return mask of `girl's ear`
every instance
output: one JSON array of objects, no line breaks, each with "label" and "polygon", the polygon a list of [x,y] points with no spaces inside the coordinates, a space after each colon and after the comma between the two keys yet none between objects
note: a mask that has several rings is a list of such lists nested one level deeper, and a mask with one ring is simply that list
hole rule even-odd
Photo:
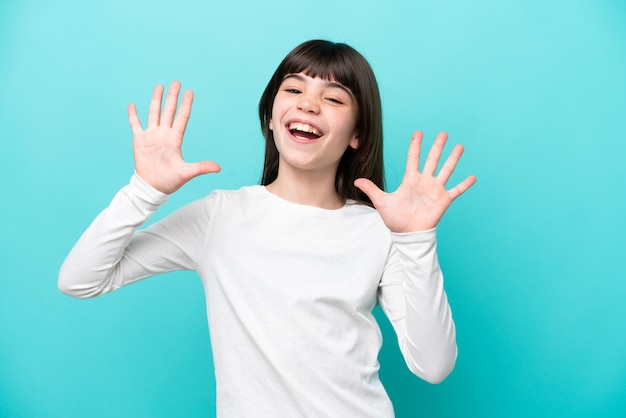
[{"label": "girl's ear", "polygon": [[356,132],[354,136],[349,143],[349,146],[354,149],[358,149],[359,145],[359,139],[356,135]]},{"label": "girl's ear", "polygon": [[272,119],[270,119],[269,121],[269,125],[268,123],[269,130],[273,130]]}]

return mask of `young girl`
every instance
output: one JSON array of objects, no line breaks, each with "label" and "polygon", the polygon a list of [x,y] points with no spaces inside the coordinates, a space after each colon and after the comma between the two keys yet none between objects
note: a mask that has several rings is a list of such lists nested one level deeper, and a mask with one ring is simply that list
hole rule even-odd
[{"label": "young girl", "polygon": [[132,104],[128,110],[134,141],[135,174],[81,237],[60,269],[59,287],[64,293],[81,298],[95,297],[154,274],[175,270],[196,270],[204,286],[216,379],[218,417],[393,417],[393,407],[378,377],[381,334],[371,310],[379,303],[393,325],[409,370],[431,383],[441,382],[453,368],[457,353],[454,327],[436,254],[435,227],[451,202],[476,182],[473,175],[448,191],[444,188],[463,151],[458,145],[435,176],[447,135],[439,133],[419,173],[421,132],[416,132],[410,142],[405,177],[395,193],[383,193],[382,126],[380,98],[374,75],[365,59],[348,45],[309,40],[291,51],[276,70],[260,100],[259,111],[266,147],[262,185],[244,187],[236,191],[215,191],[205,198],[192,203],[142,231],[137,230],[169,196],[194,176],[221,170],[215,162],[185,163],[180,150],[194,95],[187,90],[177,111],[180,83],[172,83],[161,112],[163,86],[155,87],[145,131]]}]

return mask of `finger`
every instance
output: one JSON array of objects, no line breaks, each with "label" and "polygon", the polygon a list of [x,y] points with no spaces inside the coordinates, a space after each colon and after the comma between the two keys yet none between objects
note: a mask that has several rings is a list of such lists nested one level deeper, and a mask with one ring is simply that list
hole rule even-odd
[{"label": "finger", "polygon": [[456,145],[453,149],[451,154],[446,161],[439,172],[437,178],[441,183],[445,185],[449,179],[455,168],[460,158],[463,153],[464,149],[462,145]]},{"label": "finger", "polygon": [[440,132],[437,136],[430,150],[426,159],[422,173],[433,176],[436,170],[444,146],[447,140],[447,134],[444,132]]},{"label": "finger", "polygon": [[421,144],[423,136],[422,131],[416,131],[413,135],[410,143],[407,157],[406,170],[406,174],[412,174],[417,172],[419,168],[419,163],[421,148]]},{"label": "finger", "polygon": [[129,122],[133,135],[137,136],[143,132],[143,127],[142,129],[141,123],[138,117],[137,112],[135,105],[131,103],[129,104],[127,109]]},{"label": "finger", "polygon": [[364,178],[360,178],[354,181],[354,185],[358,188],[369,197],[373,205],[379,210],[382,205],[383,197],[387,194],[383,191],[370,180]]},{"label": "finger", "polygon": [[194,95],[192,91],[189,90],[184,93],[181,105],[177,115],[176,116],[173,124],[173,128],[178,131],[182,134],[184,134],[190,116]]},{"label": "finger", "polygon": [[171,127],[173,122],[176,111],[177,103],[181,85],[179,81],[173,81],[169,88],[163,109],[162,115],[161,116],[160,125]]},{"label": "finger", "polygon": [[473,175],[469,176],[463,181],[457,185],[448,192],[451,199],[454,200],[458,197],[464,193],[472,186],[476,183],[477,177]]},{"label": "finger", "polygon": [[148,114],[148,128],[156,127],[159,125],[160,113],[163,92],[164,86],[159,84],[155,87],[151,101]]}]

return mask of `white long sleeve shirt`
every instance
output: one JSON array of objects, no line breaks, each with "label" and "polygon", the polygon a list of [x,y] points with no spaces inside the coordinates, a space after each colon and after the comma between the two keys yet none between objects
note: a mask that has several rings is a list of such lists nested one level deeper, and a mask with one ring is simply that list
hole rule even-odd
[{"label": "white long sleeve shirt", "polygon": [[234,191],[217,191],[182,208],[144,230],[137,230],[168,197],[133,175],[130,184],[124,187],[81,237],[64,262],[59,277],[59,287],[64,293],[81,298],[94,297],[151,275],[174,270],[195,270],[204,286],[216,377],[217,417],[370,417],[374,418],[393,417],[393,407],[379,379],[377,358],[383,340],[372,311],[378,301],[391,321],[409,369],[422,378],[436,384],[452,371],[457,353],[454,326],[436,254],[435,230],[404,234],[390,233],[375,209],[350,201],[341,209],[329,210],[287,202],[258,185]]}]

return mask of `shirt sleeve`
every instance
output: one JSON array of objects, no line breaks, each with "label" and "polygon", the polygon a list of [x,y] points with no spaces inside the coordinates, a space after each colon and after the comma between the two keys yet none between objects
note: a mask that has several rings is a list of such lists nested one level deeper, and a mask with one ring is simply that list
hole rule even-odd
[{"label": "shirt sleeve", "polygon": [[205,237],[209,222],[205,199],[196,201],[180,209],[144,230],[137,229],[167,200],[168,196],[151,187],[135,174],[128,185],[120,190],[106,209],[99,214],[72,249],[59,270],[58,287],[64,293],[74,297],[83,298],[95,297],[118,289],[125,285],[156,274],[176,270],[193,270],[195,266],[194,260]]},{"label": "shirt sleeve", "polygon": [[401,351],[410,370],[419,377],[431,383],[439,383],[447,377],[455,365],[457,354],[456,335],[454,322],[443,285],[443,276],[437,259],[435,229],[427,231],[401,234],[392,233],[391,249],[380,286],[378,298],[382,308],[389,319],[397,335]]}]

